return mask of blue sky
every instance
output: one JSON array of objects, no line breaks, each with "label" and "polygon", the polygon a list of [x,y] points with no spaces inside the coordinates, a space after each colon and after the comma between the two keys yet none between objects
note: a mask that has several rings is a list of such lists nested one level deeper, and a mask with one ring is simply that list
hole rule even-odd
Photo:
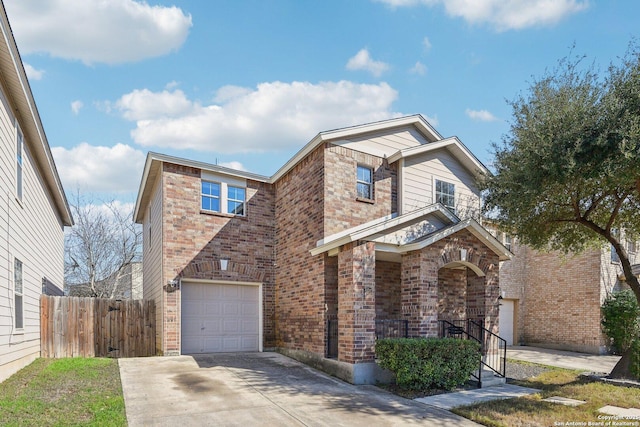
[{"label": "blue sky", "polygon": [[486,165],[491,166],[490,142],[498,142],[509,129],[510,109],[506,101],[527,90],[530,82],[570,53],[571,46],[603,70],[625,52],[629,43],[639,32],[640,2],[633,0],[308,0],[175,0],[171,1],[97,0],[3,0],[66,192],[107,195],[132,201],[136,194],[147,151],[154,151],[271,175],[320,131],[417,113],[424,115],[444,137],[457,135]]}]

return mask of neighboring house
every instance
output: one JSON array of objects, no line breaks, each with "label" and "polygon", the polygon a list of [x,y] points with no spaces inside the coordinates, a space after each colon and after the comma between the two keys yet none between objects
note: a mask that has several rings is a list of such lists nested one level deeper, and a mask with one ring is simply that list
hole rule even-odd
[{"label": "neighboring house", "polygon": [[[124,299],[131,299],[135,300],[143,298],[143,292],[142,283],[143,271],[141,262],[133,262],[128,264],[105,279],[98,282],[96,287],[101,291],[109,294],[105,298]],[[80,296],[85,297],[93,295],[89,284],[66,284],[67,288],[65,293],[69,296]]]},{"label": "neighboring house", "polygon": [[72,224],[72,217],[67,202],[17,48],[9,24],[4,7],[0,2],[0,30],[2,34],[0,42],[0,186],[1,190],[0,197],[0,382],[31,362],[40,355],[40,314],[39,297],[43,291],[52,294],[61,294],[63,284],[63,228]]},{"label": "neighboring house", "polygon": [[377,327],[390,320],[407,321],[409,336],[437,336],[440,320],[477,319],[492,331],[498,331],[499,261],[509,259],[511,253],[472,217],[479,213],[480,196],[474,179],[488,171],[457,138],[443,138],[422,116],[416,115],[320,133],[271,177],[149,152],[134,212],[135,221],[143,225],[144,297],[157,301],[157,350],[164,355],[276,349],[355,383],[375,382],[374,347]]},{"label": "neighboring house", "polygon": [[[493,232],[513,252],[514,258],[500,266],[500,286],[502,294],[500,313],[500,335],[511,345],[526,345],[598,354],[605,354],[608,350],[608,340],[601,330],[601,306],[607,296],[624,287],[624,277],[617,254],[608,246],[600,250],[589,250],[582,254],[571,256],[555,252],[547,253],[539,252],[519,243],[517,239],[500,232]],[[632,264],[640,263],[636,242],[626,242],[626,248]]]}]

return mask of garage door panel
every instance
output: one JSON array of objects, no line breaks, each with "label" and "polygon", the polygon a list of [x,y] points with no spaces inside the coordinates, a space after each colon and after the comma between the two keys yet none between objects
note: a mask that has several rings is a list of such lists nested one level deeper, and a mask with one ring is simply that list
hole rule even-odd
[{"label": "garage door panel", "polygon": [[182,283],[182,350],[183,354],[194,353],[248,351],[259,351],[259,286],[253,286],[226,284]]},{"label": "garage door panel", "polygon": [[218,316],[222,314],[223,312],[222,307],[222,303],[219,301],[205,301],[207,302],[203,302],[203,305],[204,309],[202,313],[203,315],[208,316]]},{"label": "garage door panel", "polygon": [[237,316],[241,314],[240,305],[241,304],[237,301],[232,301],[228,302],[225,302],[223,306],[223,314],[226,316]]}]

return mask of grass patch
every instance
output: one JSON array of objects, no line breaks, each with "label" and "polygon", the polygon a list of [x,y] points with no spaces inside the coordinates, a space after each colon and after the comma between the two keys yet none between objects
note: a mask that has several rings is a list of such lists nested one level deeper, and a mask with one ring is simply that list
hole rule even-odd
[{"label": "grass patch", "polygon": [[126,426],[127,423],[117,360],[101,358],[67,358],[63,359],[38,359],[2,383],[0,390],[0,425],[5,426]]},{"label": "grass patch", "polygon": [[[640,391],[636,388],[613,385],[593,380],[581,375],[580,371],[553,368],[527,380],[513,381],[517,385],[539,389],[540,393],[534,395],[513,399],[501,400],[457,408],[453,412],[481,424],[494,427],[511,426],[550,426],[571,423],[593,423],[602,422],[598,418],[600,408],[607,405],[612,405],[627,408],[640,408]],[[557,396],[586,401],[586,404],[576,407],[571,407],[541,401],[551,396]]]}]

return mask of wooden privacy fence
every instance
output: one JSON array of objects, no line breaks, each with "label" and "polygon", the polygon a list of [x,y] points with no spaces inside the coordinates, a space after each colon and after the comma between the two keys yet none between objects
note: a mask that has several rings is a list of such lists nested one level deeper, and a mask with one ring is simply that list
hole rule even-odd
[{"label": "wooden privacy fence", "polygon": [[127,357],[152,356],[156,354],[155,341],[155,302],[151,300],[118,300],[82,297],[61,297],[42,295],[40,300],[41,312],[41,357],[48,358],[75,357]]}]

